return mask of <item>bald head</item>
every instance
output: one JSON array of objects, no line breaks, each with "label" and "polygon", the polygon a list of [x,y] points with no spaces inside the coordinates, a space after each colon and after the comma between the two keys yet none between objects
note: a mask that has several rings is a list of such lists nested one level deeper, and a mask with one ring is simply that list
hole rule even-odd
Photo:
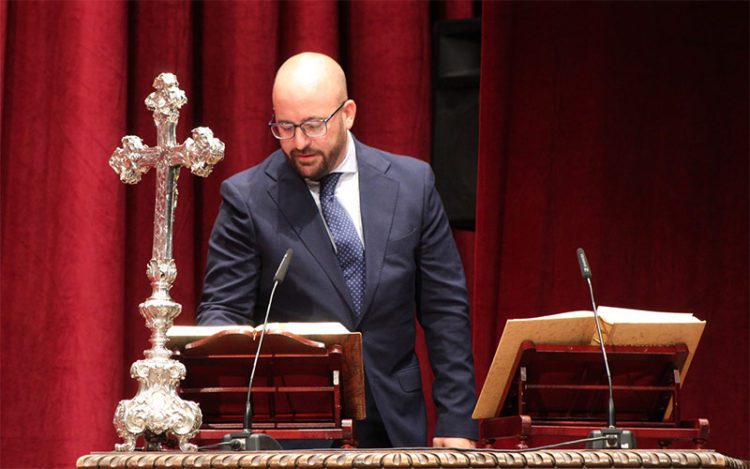
[{"label": "bald head", "polygon": [[277,73],[274,84],[272,97],[275,107],[278,100],[286,100],[291,99],[297,101],[313,96],[329,98],[334,102],[341,102],[347,99],[347,87],[345,73],[339,64],[331,58],[323,54],[311,52],[303,52],[290,58],[282,64]]},{"label": "bald head", "polygon": [[[356,103],[348,98],[345,74],[339,64],[331,58],[319,53],[305,52],[289,58],[278,70],[274,84],[272,95],[275,121],[279,123],[293,124],[293,134],[287,138],[279,140],[279,145],[296,171],[304,178],[318,180],[328,174],[342,162],[346,154],[348,138],[348,130],[352,128],[356,113]],[[312,132],[312,138],[308,133],[311,125],[316,125],[319,130],[323,125],[323,132]]]}]

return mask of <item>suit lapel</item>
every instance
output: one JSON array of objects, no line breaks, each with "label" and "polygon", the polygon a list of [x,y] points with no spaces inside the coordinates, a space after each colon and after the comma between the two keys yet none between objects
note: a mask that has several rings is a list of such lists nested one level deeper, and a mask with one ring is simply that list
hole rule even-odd
[{"label": "suit lapel", "polygon": [[318,263],[348,306],[350,310],[348,317],[340,312],[331,310],[332,314],[340,315],[342,324],[351,324],[351,319],[354,309],[350,294],[344,280],[343,275],[328,234],[319,211],[304,181],[287,162],[282,153],[266,171],[271,178],[276,180],[276,184],[271,184],[267,192],[277,205],[289,224],[293,227],[302,243]]},{"label": "suit lapel", "polygon": [[384,175],[390,164],[383,158],[378,155],[374,149],[361,144],[355,140],[358,163],[360,204],[365,244],[366,278],[365,296],[362,308],[362,313],[354,326],[359,324],[368,310],[374,296],[382,269],[387,241],[391,230],[398,193],[398,183]]}]

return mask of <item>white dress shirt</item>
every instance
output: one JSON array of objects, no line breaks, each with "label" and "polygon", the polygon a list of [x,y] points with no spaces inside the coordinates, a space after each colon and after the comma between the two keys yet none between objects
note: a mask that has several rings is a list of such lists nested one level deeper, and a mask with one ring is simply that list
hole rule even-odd
[{"label": "white dress shirt", "polygon": [[[345,157],[341,164],[332,170],[331,173],[342,173],[335,190],[335,196],[337,200],[347,212],[354,225],[360,240],[364,247],[364,240],[361,215],[357,159],[353,136],[347,131],[347,149]],[[320,203],[320,183],[316,181],[305,179],[309,190],[314,199],[319,211],[321,210]]]}]

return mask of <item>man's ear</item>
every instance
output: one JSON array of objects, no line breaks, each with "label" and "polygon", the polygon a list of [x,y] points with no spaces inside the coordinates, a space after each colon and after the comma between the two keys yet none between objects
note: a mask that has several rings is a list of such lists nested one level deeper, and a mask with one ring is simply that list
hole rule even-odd
[{"label": "man's ear", "polygon": [[346,103],[342,109],[343,116],[345,125],[347,130],[350,130],[353,126],[355,119],[357,107],[355,101],[349,98]]}]

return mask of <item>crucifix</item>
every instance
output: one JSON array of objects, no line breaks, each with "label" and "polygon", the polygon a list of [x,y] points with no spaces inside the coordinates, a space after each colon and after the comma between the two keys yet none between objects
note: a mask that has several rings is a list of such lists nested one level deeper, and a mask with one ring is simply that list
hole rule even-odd
[{"label": "crucifix", "polygon": [[206,178],[224,155],[224,143],[213,136],[213,132],[207,127],[199,127],[192,130],[192,136],[182,144],[176,144],[175,130],[179,119],[179,110],[187,101],[184,91],[180,89],[175,74],[161,73],[153,82],[155,90],[145,100],[146,107],[152,111],[157,131],[157,147],[147,147],[138,136],[124,136],[120,147],[115,150],[108,161],[123,183],[136,184],[151,168],[155,168],[157,174],[152,257],[147,266],[147,273],[152,289],[152,295],[138,307],[152,333],[150,340],[152,347],[144,352],[146,358],[133,363],[130,370],[131,377],[138,380],[139,388],[134,398],[120,401],[115,413],[113,422],[124,443],[115,445],[116,451],[133,451],[137,437],[143,434],[147,450],[159,450],[169,434],[176,436],[181,451],[195,451],[197,446],[188,442],[198,431],[202,422],[202,414],[196,402],[182,400],[176,393],[177,383],[186,376],[184,364],[170,358],[172,353],[166,346],[166,333],[181,310],[181,305],[171,299],[169,292],[178,273],[172,255],[172,242],[174,213],[177,202],[177,182],[181,166],[189,168],[193,174]]}]

